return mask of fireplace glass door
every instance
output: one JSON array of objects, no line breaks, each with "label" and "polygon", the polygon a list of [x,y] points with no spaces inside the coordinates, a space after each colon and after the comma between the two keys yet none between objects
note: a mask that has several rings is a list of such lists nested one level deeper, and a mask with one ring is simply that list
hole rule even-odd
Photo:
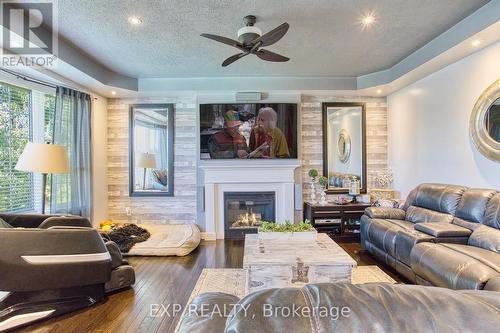
[{"label": "fireplace glass door", "polygon": [[263,221],[275,222],[275,192],[224,192],[224,200],[225,238],[241,238],[247,233],[256,233]]}]

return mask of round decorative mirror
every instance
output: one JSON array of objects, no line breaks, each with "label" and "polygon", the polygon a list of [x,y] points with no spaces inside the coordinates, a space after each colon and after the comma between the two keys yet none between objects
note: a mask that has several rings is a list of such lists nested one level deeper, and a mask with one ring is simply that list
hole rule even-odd
[{"label": "round decorative mirror", "polygon": [[349,134],[347,130],[346,129],[342,129],[339,133],[337,144],[339,159],[342,163],[346,163],[349,161],[351,150],[351,139]]},{"label": "round decorative mirror", "polygon": [[500,79],[494,83],[480,96],[475,105],[470,120],[470,134],[475,145],[484,156],[494,161],[500,161]]}]

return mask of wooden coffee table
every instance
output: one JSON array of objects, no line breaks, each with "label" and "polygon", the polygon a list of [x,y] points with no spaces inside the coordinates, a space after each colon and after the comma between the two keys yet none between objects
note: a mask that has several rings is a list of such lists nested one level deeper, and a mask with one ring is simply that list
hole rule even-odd
[{"label": "wooden coffee table", "polygon": [[245,238],[243,268],[247,270],[247,289],[248,293],[270,288],[301,287],[307,283],[338,282],[344,282],[351,283],[352,269],[357,266],[356,261],[352,258],[336,243],[327,234],[319,234],[316,241],[291,241],[259,240],[257,234],[247,234]]}]

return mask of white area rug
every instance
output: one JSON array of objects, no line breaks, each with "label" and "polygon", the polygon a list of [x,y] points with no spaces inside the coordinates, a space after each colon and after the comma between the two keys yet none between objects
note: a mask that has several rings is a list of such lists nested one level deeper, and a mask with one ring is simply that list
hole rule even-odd
[{"label": "white area rug", "polygon": [[[200,294],[208,292],[221,292],[231,294],[241,298],[245,296],[246,283],[247,279],[247,271],[244,269],[223,269],[205,268],[200,275],[187,303],[188,305],[192,300],[193,298]],[[396,283],[396,281],[376,266],[359,266],[354,268],[352,274],[352,284],[358,284],[379,282],[392,283]],[[180,320],[177,325],[176,332],[180,324]],[[180,317],[183,318],[184,314]]]}]

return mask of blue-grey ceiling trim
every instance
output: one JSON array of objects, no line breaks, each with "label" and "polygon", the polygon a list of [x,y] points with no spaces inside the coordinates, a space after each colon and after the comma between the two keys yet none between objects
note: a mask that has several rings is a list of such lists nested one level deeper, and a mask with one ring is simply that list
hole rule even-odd
[{"label": "blue-grey ceiling trim", "polygon": [[389,83],[397,79],[413,70],[437,56],[448,50],[500,20],[500,0],[493,0],[488,3],[455,25],[445,32],[435,38],[421,48],[417,50],[391,68],[359,77],[357,79],[357,89],[362,89]]},{"label": "blue-grey ceiling trim", "polygon": [[139,79],[139,91],[187,90],[190,91],[208,91],[221,90],[238,91],[253,90],[257,91],[278,90],[356,90],[356,77],[210,77],[208,78],[157,78]]},{"label": "blue-grey ceiling trim", "polygon": [[134,91],[138,91],[138,82],[137,78],[128,77],[112,71],[103,65],[99,63],[80,50],[63,39],[60,38],[58,42],[58,58],[68,64],[83,72],[103,84],[110,86]]}]

